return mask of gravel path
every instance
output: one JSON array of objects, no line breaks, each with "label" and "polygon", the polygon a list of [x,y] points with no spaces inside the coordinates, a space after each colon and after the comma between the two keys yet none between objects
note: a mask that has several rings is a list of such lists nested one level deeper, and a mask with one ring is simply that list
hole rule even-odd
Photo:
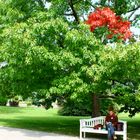
[{"label": "gravel path", "polygon": [[[74,137],[70,136],[62,135],[51,133],[36,131],[21,129],[16,128],[12,128],[0,126],[0,140],[79,140],[79,137]],[[92,139],[87,138],[83,140],[100,140],[98,139],[90,138]]]}]

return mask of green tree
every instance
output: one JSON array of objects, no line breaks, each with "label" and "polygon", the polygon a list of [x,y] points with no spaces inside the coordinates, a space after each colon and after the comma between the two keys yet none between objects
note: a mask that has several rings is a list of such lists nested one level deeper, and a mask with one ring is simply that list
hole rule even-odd
[{"label": "green tree", "polygon": [[[46,21],[47,15],[46,13],[40,14],[38,12],[38,18],[37,16],[28,20],[28,23],[18,23],[11,27],[4,29],[1,37],[3,41],[1,48],[1,53],[3,53],[1,60],[8,62],[8,66],[1,69],[1,82],[3,86],[7,86],[4,83],[9,82],[7,89],[15,93],[19,93],[27,95],[27,92],[35,91],[39,92],[42,96],[42,98],[48,98],[53,101],[60,96],[66,96],[65,93],[74,98],[78,95],[75,94],[91,94],[90,91],[92,91],[92,84],[90,84],[93,80],[90,74],[92,71],[91,65],[98,60],[99,54],[94,52],[102,51],[103,48],[99,41],[95,38],[86,25],[82,25],[77,26],[77,29],[70,29],[67,23],[66,23],[61,19],[53,19]],[[46,17],[44,21],[41,19],[45,16]],[[51,96],[56,97],[51,99]],[[6,74],[8,70],[8,75]]]},{"label": "green tree", "polygon": [[[8,7],[1,11],[0,46],[0,62],[8,62],[8,65],[0,69],[0,86],[2,94],[6,94],[7,96],[14,97],[16,94],[26,96],[32,96],[32,92],[38,93],[40,98],[46,100],[43,103],[46,108],[50,107],[52,101],[62,98],[67,101],[67,99],[75,100],[80,98],[83,94],[89,97],[96,95],[103,95],[103,92],[110,89],[113,84],[106,86],[102,81],[108,81],[110,75],[111,79],[116,73],[113,76],[114,63],[113,59],[108,61],[102,56],[110,54],[110,57],[115,58],[117,64],[117,54],[121,53],[117,48],[114,53],[111,52],[115,49],[111,48],[106,52],[106,46],[102,45],[100,41],[89,31],[87,26],[81,23],[81,17],[88,12],[92,5],[91,1],[81,1],[81,2],[73,0],[66,1],[62,0],[57,0],[51,1],[52,4],[49,10],[46,9],[41,1],[29,1],[30,3],[23,1],[18,2],[13,0],[9,1],[0,1],[2,8]],[[95,96],[90,100],[94,100],[94,108],[98,108],[96,101],[98,101],[99,96]],[[116,71],[119,67],[121,72],[124,69],[118,64],[116,67]],[[67,20],[68,15],[73,16],[74,20],[71,19]],[[112,88],[110,92],[116,94],[116,90]],[[108,68],[112,65],[112,69],[109,74]],[[127,59],[127,55],[124,56],[127,62],[131,65]],[[127,94],[125,94],[123,99],[125,100]],[[106,72],[109,76],[105,78]],[[126,47],[122,47],[124,52]],[[96,111],[93,115],[98,115]],[[25,5],[25,8],[21,7]],[[15,14],[12,14],[13,10]],[[97,3],[96,5],[101,5]],[[128,73],[124,73],[124,75]]]},{"label": "green tree", "polygon": [[[137,0],[132,2],[131,0],[129,1],[116,1],[102,0],[96,3],[90,0],[80,1],[71,0],[65,1],[61,0],[57,1],[53,1],[49,0],[52,4],[50,11],[53,11],[54,15],[54,17],[60,16],[67,20],[72,26],[75,26],[75,24],[79,24],[81,20],[84,21],[89,13],[89,12],[94,10],[98,7],[102,7],[107,6],[109,7],[116,12],[117,15],[121,15],[122,16],[128,13],[130,13],[129,16],[126,17],[126,19],[131,20],[131,22],[135,25],[139,19],[139,14],[136,15],[135,12],[137,10],[140,8],[139,1],[140,0]],[[93,99],[94,99],[94,110],[96,110],[94,114],[99,114],[99,112],[97,111],[99,107],[98,103],[96,102],[98,97],[95,96]],[[62,7],[60,11],[60,5],[63,5],[63,9]]]},{"label": "green tree", "polygon": [[125,46],[117,43],[117,47],[113,48],[114,49],[107,47],[106,48],[100,59],[103,68],[101,74],[100,80],[98,81],[97,88],[98,90],[98,86],[102,87],[102,96],[107,96],[114,99],[114,101],[121,105],[121,111],[129,112],[130,116],[134,115],[140,111],[139,107],[140,103],[139,81],[140,67],[140,59],[139,61],[140,50],[139,43],[129,45]]}]

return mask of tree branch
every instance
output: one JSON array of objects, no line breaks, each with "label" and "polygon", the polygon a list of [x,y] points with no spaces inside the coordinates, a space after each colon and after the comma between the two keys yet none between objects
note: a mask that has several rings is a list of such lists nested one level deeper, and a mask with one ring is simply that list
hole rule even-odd
[{"label": "tree branch", "polygon": [[76,22],[79,24],[79,18],[73,4],[72,0],[68,0],[68,2],[72,11],[74,17]]},{"label": "tree branch", "polygon": [[138,7],[132,9],[128,11],[128,13],[131,12],[138,10],[140,7],[140,5],[136,6]]},{"label": "tree branch", "polygon": [[69,13],[64,13],[65,16],[73,16],[73,14],[71,13],[67,14]]},{"label": "tree branch", "polygon": [[100,99],[104,99],[109,98],[114,99],[116,97],[113,95],[103,95],[99,96]]},{"label": "tree branch", "polygon": [[[131,16],[132,17],[136,10],[138,10],[140,8],[140,4],[139,6],[127,12],[133,12],[129,15],[128,19],[130,20]],[[137,17],[137,15],[134,16],[136,17],[132,18],[134,19],[130,21],[132,22],[135,21]]]},{"label": "tree branch", "polygon": [[129,15],[128,20],[130,20],[130,19],[135,12],[136,11],[131,11],[133,12]]},{"label": "tree branch", "polygon": [[98,8],[96,6],[91,3],[87,0],[86,1],[89,5],[95,9]]},{"label": "tree branch", "polygon": [[128,81],[129,82],[132,82],[133,84],[133,81],[129,79],[126,80],[125,78],[125,82],[120,81],[116,79],[110,79],[110,78],[107,80],[112,81],[112,85],[115,85],[116,82],[121,84],[126,85]]},{"label": "tree branch", "polygon": [[135,15],[135,17],[131,20],[129,21],[132,22],[137,22],[137,20],[136,20],[138,16],[139,15]]}]

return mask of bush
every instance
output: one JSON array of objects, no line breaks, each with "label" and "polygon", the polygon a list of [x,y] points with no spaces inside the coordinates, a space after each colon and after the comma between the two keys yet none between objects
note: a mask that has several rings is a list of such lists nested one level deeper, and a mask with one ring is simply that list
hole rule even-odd
[{"label": "bush", "polygon": [[18,107],[19,106],[19,102],[17,101],[10,100],[9,103],[10,106]]},{"label": "bush", "polygon": [[[92,96],[88,96],[82,95],[82,96],[78,98],[73,100],[73,99],[70,98],[66,100],[66,101],[63,105],[61,109],[60,108],[59,113],[60,115],[69,116],[91,116],[92,114],[92,98],[89,98]],[[108,108],[109,106],[113,106],[116,112],[118,112],[119,108],[118,104],[113,100],[108,98],[104,99],[100,99],[100,109],[101,115],[102,115],[106,116],[108,112]]]},{"label": "bush", "polygon": [[8,99],[5,97],[0,96],[0,106],[6,106],[7,102]]},{"label": "bush", "polygon": [[31,98],[27,98],[26,101],[27,106],[31,106],[33,101],[32,100]]},{"label": "bush", "polygon": [[91,116],[92,111],[91,108],[91,103],[89,99],[87,98],[86,98],[82,100],[75,100],[69,99],[64,103],[62,108],[59,110],[59,114],[61,115],[68,116]]},{"label": "bush", "polygon": [[15,96],[14,98],[10,99],[9,104],[11,106],[18,107],[19,105],[19,101],[21,101],[22,100],[20,96]]},{"label": "bush", "polygon": [[63,108],[59,110],[59,114],[61,115],[68,116],[91,116],[91,111],[87,111],[86,109],[82,109],[71,107],[73,106],[70,107],[66,106],[68,107],[63,107]]}]

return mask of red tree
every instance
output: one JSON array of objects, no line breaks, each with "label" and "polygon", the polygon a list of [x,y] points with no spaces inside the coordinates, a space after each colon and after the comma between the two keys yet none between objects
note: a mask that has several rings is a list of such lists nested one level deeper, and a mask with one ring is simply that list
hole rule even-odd
[{"label": "red tree", "polygon": [[130,24],[132,24],[128,21],[124,20],[119,16],[116,16],[116,15],[110,8],[106,7],[102,8],[98,8],[92,13],[88,16],[88,21],[87,19],[86,24],[89,24],[90,25],[90,29],[93,33],[94,31],[94,30],[100,27],[107,27],[107,28],[109,32],[107,36],[108,39],[110,39],[114,37],[115,36],[117,36],[118,39],[122,39],[124,40],[128,39],[132,36],[132,32],[130,30]]}]

